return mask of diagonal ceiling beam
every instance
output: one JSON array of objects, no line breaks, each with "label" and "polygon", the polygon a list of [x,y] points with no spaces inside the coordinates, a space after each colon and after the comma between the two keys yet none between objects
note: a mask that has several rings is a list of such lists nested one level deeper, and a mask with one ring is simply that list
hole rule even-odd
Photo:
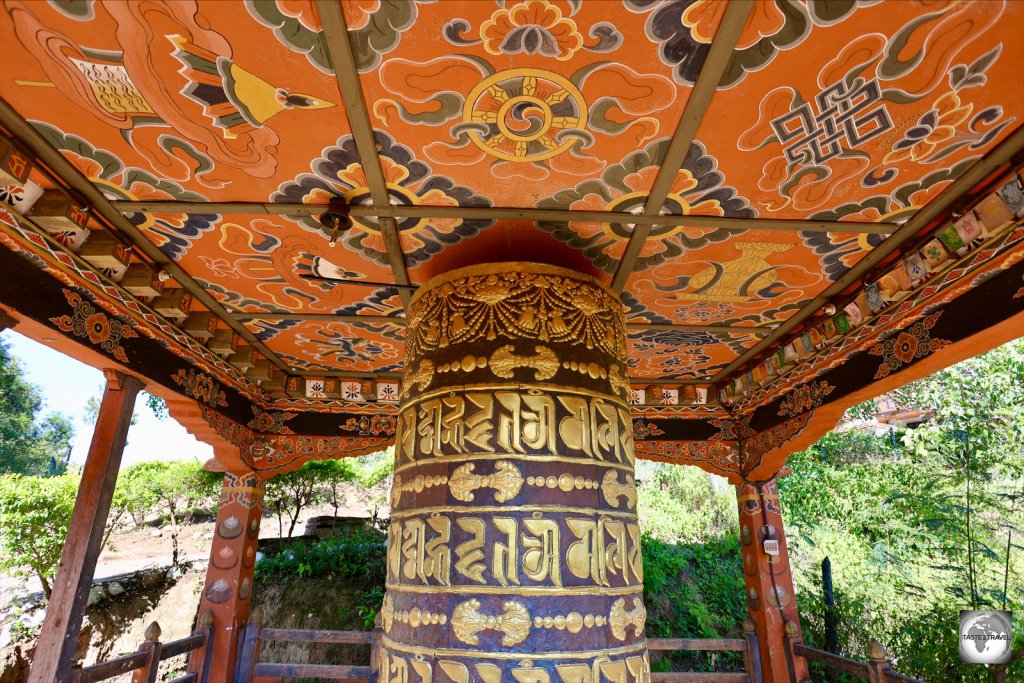
[{"label": "diagonal ceiling beam", "polygon": [[[700,124],[731,60],[738,40],[755,2],[729,2],[698,76],[645,204],[644,213],[649,216],[656,216],[660,214],[672,183],[695,137]],[[616,291],[621,292],[634,268],[642,248],[651,231],[651,224],[641,224],[635,226],[613,277],[612,286]]]},{"label": "diagonal ceiling beam", "polygon": [[290,367],[256,337],[242,324],[230,316],[224,306],[213,297],[175,262],[166,255],[133,224],[113,206],[97,187],[56,149],[46,142],[44,138],[4,100],[0,97],[0,123],[37,158],[92,207],[95,212],[118,231],[131,240],[145,256],[169,274],[198,301],[220,318],[249,344],[284,372]]},{"label": "diagonal ceiling beam", "polygon": [[311,321],[368,324],[385,324],[403,327],[407,324],[406,318],[380,315],[361,315],[341,314],[281,313],[269,312],[265,313],[249,312],[239,312],[232,315],[237,320]]},{"label": "diagonal ceiling beam", "polygon": [[[351,212],[352,217],[429,218],[445,218],[541,221],[576,221],[641,224],[706,228],[710,227],[741,232],[748,230],[823,232],[890,235],[900,227],[896,223],[841,221],[773,219],[757,219],[687,215],[646,216],[622,212],[580,211],[553,209],[498,207],[417,206],[353,206]],[[237,214],[307,216],[319,215],[326,209],[326,205],[246,202],[123,201],[114,201],[114,207],[127,214],[136,213]]]},{"label": "diagonal ceiling beam", "polygon": [[[322,24],[324,40],[333,67],[354,139],[374,205],[385,206],[390,205],[388,188],[381,167],[372,125],[368,113],[341,4],[338,0],[317,0],[316,7]],[[394,218],[383,217],[378,221],[390,265],[397,283],[405,285],[410,284],[405,260],[401,248],[397,224]],[[409,305],[410,293],[400,289],[399,294],[405,306]]]},{"label": "diagonal ceiling beam", "polygon": [[885,258],[938,218],[953,210],[962,199],[989,176],[1024,152],[1024,125],[1015,131],[996,148],[973,165],[934,199],[916,212],[897,232],[872,250],[843,276],[802,308],[767,337],[720,371],[712,378],[712,382],[720,382],[732,372],[773,344],[821,308],[833,297],[841,293],[856,282]]}]

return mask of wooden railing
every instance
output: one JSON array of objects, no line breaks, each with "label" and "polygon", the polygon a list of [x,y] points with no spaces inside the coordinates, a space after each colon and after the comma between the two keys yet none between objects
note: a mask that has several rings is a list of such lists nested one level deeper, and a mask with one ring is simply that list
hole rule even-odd
[{"label": "wooden railing", "polygon": [[[214,620],[211,612],[207,612],[200,621],[199,628],[191,635],[181,639],[165,643],[160,642],[161,629],[157,622],[153,622],[145,631],[145,641],[137,652],[108,661],[84,668],[75,668],[72,673],[72,683],[92,683],[108,680],[129,672],[133,672],[131,683],[156,683],[160,662],[206,647],[212,642],[214,631]],[[169,683],[206,683],[209,673],[209,661],[201,672],[192,672],[174,679]]]},{"label": "wooden railing", "polygon": [[891,667],[886,650],[877,640],[872,639],[869,645],[869,653],[870,661],[863,662],[804,645],[800,639],[797,628],[791,622],[787,622],[785,640],[787,665],[792,683],[798,683],[794,664],[796,657],[802,657],[808,662],[819,663],[829,670],[842,672],[873,683],[927,683],[919,679],[896,672]]},{"label": "wooden railing", "polygon": [[[379,663],[374,655],[379,644],[382,632],[379,626],[372,632],[337,631],[262,628],[262,613],[256,608],[240,636],[239,657],[236,667],[234,683],[251,683],[255,680],[265,682],[286,677],[309,677],[324,680],[347,681],[365,681],[370,679],[373,668]],[[734,651],[743,653],[745,672],[658,672],[650,674],[652,683],[758,683],[762,681],[758,641],[752,622],[744,625],[744,637],[732,639],[648,639],[648,648],[652,651]],[[370,666],[260,662],[260,655],[263,644],[272,642],[297,642],[313,644],[363,644],[371,647]]]}]

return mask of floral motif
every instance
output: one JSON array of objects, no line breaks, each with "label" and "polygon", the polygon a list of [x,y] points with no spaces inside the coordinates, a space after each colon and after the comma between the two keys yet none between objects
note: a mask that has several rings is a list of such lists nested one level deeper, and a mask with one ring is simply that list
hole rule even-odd
[{"label": "floral motif", "polygon": [[664,431],[652,423],[644,421],[640,419],[635,419],[633,422],[633,432],[635,440],[642,440],[647,438],[650,436],[659,436],[664,434]]},{"label": "floral motif", "polygon": [[[490,207],[490,202],[467,188],[457,185],[447,177],[434,175],[427,164],[414,158],[410,149],[396,143],[387,133],[375,132],[381,163],[392,204],[398,206],[426,205],[456,207]],[[337,145],[326,149],[321,157],[312,164],[313,174],[301,174],[295,180],[282,184],[270,200],[279,203],[303,203],[326,204],[332,197],[343,196],[350,205],[368,204],[372,202],[369,188],[352,135],[339,138]],[[407,217],[395,219],[405,257],[411,267],[424,262],[446,247],[474,235],[494,223],[488,219],[430,218]],[[387,251],[378,219],[374,217],[360,217],[353,220],[353,227],[340,238],[344,243],[377,263],[388,265]],[[322,233],[324,228],[315,217],[294,218],[310,232]]]},{"label": "floral motif", "polygon": [[295,434],[292,430],[284,424],[285,421],[290,420],[296,417],[298,413],[290,412],[278,412],[264,411],[253,404],[252,409],[254,416],[248,423],[247,426],[257,431],[265,433],[286,434]]},{"label": "floral motif", "polygon": [[777,415],[782,416],[793,417],[814,407],[820,406],[826,397],[836,389],[826,381],[819,381],[815,380],[808,384],[800,385],[782,399]]},{"label": "floral motif", "polygon": [[552,57],[561,61],[568,60],[583,46],[584,40],[572,19],[563,17],[561,9],[545,0],[526,0],[506,9],[499,9],[480,28],[480,36],[487,52],[493,55],[525,53]]},{"label": "floral motif", "polygon": [[635,440],[636,456],[643,459],[672,462],[682,464],[697,464],[702,467],[709,466],[723,472],[734,473],[739,472],[739,451],[735,444],[708,440],[694,441],[672,440],[652,440]]},{"label": "floral motif", "polygon": [[209,376],[203,373],[198,373],[190,367],[187,372],[183,369],[179,369],[171,378],[176,384],[183,387],[187,395],[209,405],[217,407],[227,407],[226,395],[219,383]]},{"label": "floral motif", "polygon": [[882,379],[900,368],[951,344],[948,340],[932,338],[930,333],[943,311],[938,311],[918,321],[884,341],[876,343],[869,351],[870,355],[883,356],[883,362],[875,373],[874,379]]},{"label": "floral motif", "polygon": [[342,363],[353,369],[363,371],[379,370],[386,361],[398,361],[400,354],[399,349],[392,345],[379,341],[353,336],[353,328],[322,327],[309,336],[302,332],[295,335],[295,344],[300,348],[311,347],[310,355],[329,364]]},{"label": "floral motif", "polygon": [[886,164],[899,162],[908,159],[915,162],[920,162],[932,156],[940,145],[952,139],[957,133],[957,127],[968,119],[973,109],[973,104],[962,105],[960,98],[955,91],[950,91],[937,99],[929,110],[920,116],[916,124],[908,129],[901,140],[897,142],[883,160]]},{"label": "floral motif", "polygon": [[763,431],[757,433],[743,441],[743,454],[742,471],[749,474],[761,461],[766,454],[779,447],[796,437],[805,430],[814,411],[810,410]]},{"label": "floral motif", "polygon": [[137,332],[117,319],[110,317],[99,311],[89,302],[84,300],[80,294],[70,289],[63,289],[64,296],[73,309],[72,314],[51,318],[50,321],[63,331],[72,333],[78,337],[87,338],[89,342],[99,347],[123,363],[127,363],[128,359],[121,344],[122,339],[139,337]]},{"label": "floral motif", "polygon": [[[588,180],[569,190],[563,190],[537,204],[539,208],[597,211],[634,212],[643,208],[670,141],[664,138],[629,156],[622,162],[606,169],[600,180]],[[734,188],[724,184],[725,178],[717,169],[717,162],[699,142],[693,142],[671,185],[662,209],[662,214],[723,216],[752,219],[756,214],[744,198],[738,196]],[[582,250],[594,265],[609,273],[613,272],[632,232],[632,226],[615,223],[579,221],[539,221],[538,226],[562,241]],[[638,258],[636,270],[642,270],[692,250],[729,239],[734,233],[728,230],[708,229],[702,234],[692,229],[684,231],[680,226],[656,226],[652,230]]]},{"label": "floral motif", "polygon": [[361,436],[375,436],[380,435],[393,436],[396,432],[396,421],[395,417],[387,415],[370,415],[357,418],[349,418],[340,428],[346,431],[356,431]]}]

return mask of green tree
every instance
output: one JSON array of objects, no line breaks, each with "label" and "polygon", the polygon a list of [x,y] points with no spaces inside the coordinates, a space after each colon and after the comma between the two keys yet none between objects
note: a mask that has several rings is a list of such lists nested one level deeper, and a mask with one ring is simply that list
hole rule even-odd
[{"label": "green tree", "polygon": [[149,461],[135,464],[122,473],[123,483],[123,493],[121,499],[127,510],[145,516],[145,511],[156,510],[169,522],[172,545],[172,564],[177,566],[179,562],[179,534],[183,526],[191,522],[198,513],[209,510],[213,505],[221,480],[221,475],[203,470],[201,463],[190,461]]},{"label": "green tree", "polygon": [[322,498],[321,485],[326,472],[315,462],[308,462],[298,469],[278,475],[267,481],[265,502],[276,514],[279,524],[279,535],[284,537],[283,524],[286,515],[289,520],[287,537],[291,538],[301,512]]},{"label": "green tree", "polygon": [[44,595],[48,601],[51,593],[51,585],[60,558],[74,505],[78,487],[78,477],[69,474],[47,478],[12,474],[0,476],[0,569],[16,576],[35,576],[41,582]]},{"label": "green tree", "polygon": [[357,473],[352,463],[347,459],[336,460],[311,461],[307,466],[319,481],[321,489],[319,498],[332,505],[333,509],[333,516],[337,516],[345,487],[357,478]]},{"label": "green tree", "polygon": [[54,413],[42,418],[40,414],[44,405],[42,394],[39,388],[25,381],[19,362],[10,353],[10,346],[0,338],[0,473],[16,473],[38,475],[56,474],[65,471],[74,431],[71,420],[60,413]]}]

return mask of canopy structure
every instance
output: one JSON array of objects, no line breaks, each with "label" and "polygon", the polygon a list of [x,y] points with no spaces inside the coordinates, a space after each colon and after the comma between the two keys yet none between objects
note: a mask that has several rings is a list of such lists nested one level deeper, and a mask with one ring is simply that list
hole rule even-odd
[{"label": "canopy structure", "polygon": [[364,455],[394,442],[399,398],[447,368],[403,363],[410,335],[445,343],[463,329],[498,324],[505,335],[568,334],[584,340],[608,309],[593,297],[515,306],[484,286],[452,292],[449,306],[411,330],[407,309],[418,286],[457,267],[528,260],[595,276],[622,299],[629,365],[608,380],[628,395],[637,457],[703,466],[739,484],[771,480],[791,454],[832,428],[847,406],[1024,334],[1024,155],[1024,4],[1009,2],[682,2],[566,0],[406,2],[366,0],[129,3],[6,1],[0,20],[0,165],[0,304],[18,330],[92,364],[141,378],[194,433],[217,447],[209,468],[264,479],[313,459]]},{"label": "canopy structure", "polygon": [[[629,328],[630,374],[639,456],[703,464],[738,479],[774,472],[790,451],[827,430],[842,408],[902,373],[971,354],[1023,330],[991,331],[1021,311],[1020,232],[1009,229],[1020,191],[989,197],[1009,181],[1022,144],[1022,8],[1013,3],[885,4],[652,3],[628,0],[622,5],[601,2],[447,3],[7,3],[1,32],[8,183],[28,181],[5,189],[3,304],[172,393],[200,401],[203,419],[256,470],[281,471],[309,458],[361,453],[384,447],[394,435],[408,295],[426,280],[455,266],[503,260],[539,260],[604,277],[621,294]],[[351,204],[352,228],[334,235],[316,219],[332,196]]]}]

